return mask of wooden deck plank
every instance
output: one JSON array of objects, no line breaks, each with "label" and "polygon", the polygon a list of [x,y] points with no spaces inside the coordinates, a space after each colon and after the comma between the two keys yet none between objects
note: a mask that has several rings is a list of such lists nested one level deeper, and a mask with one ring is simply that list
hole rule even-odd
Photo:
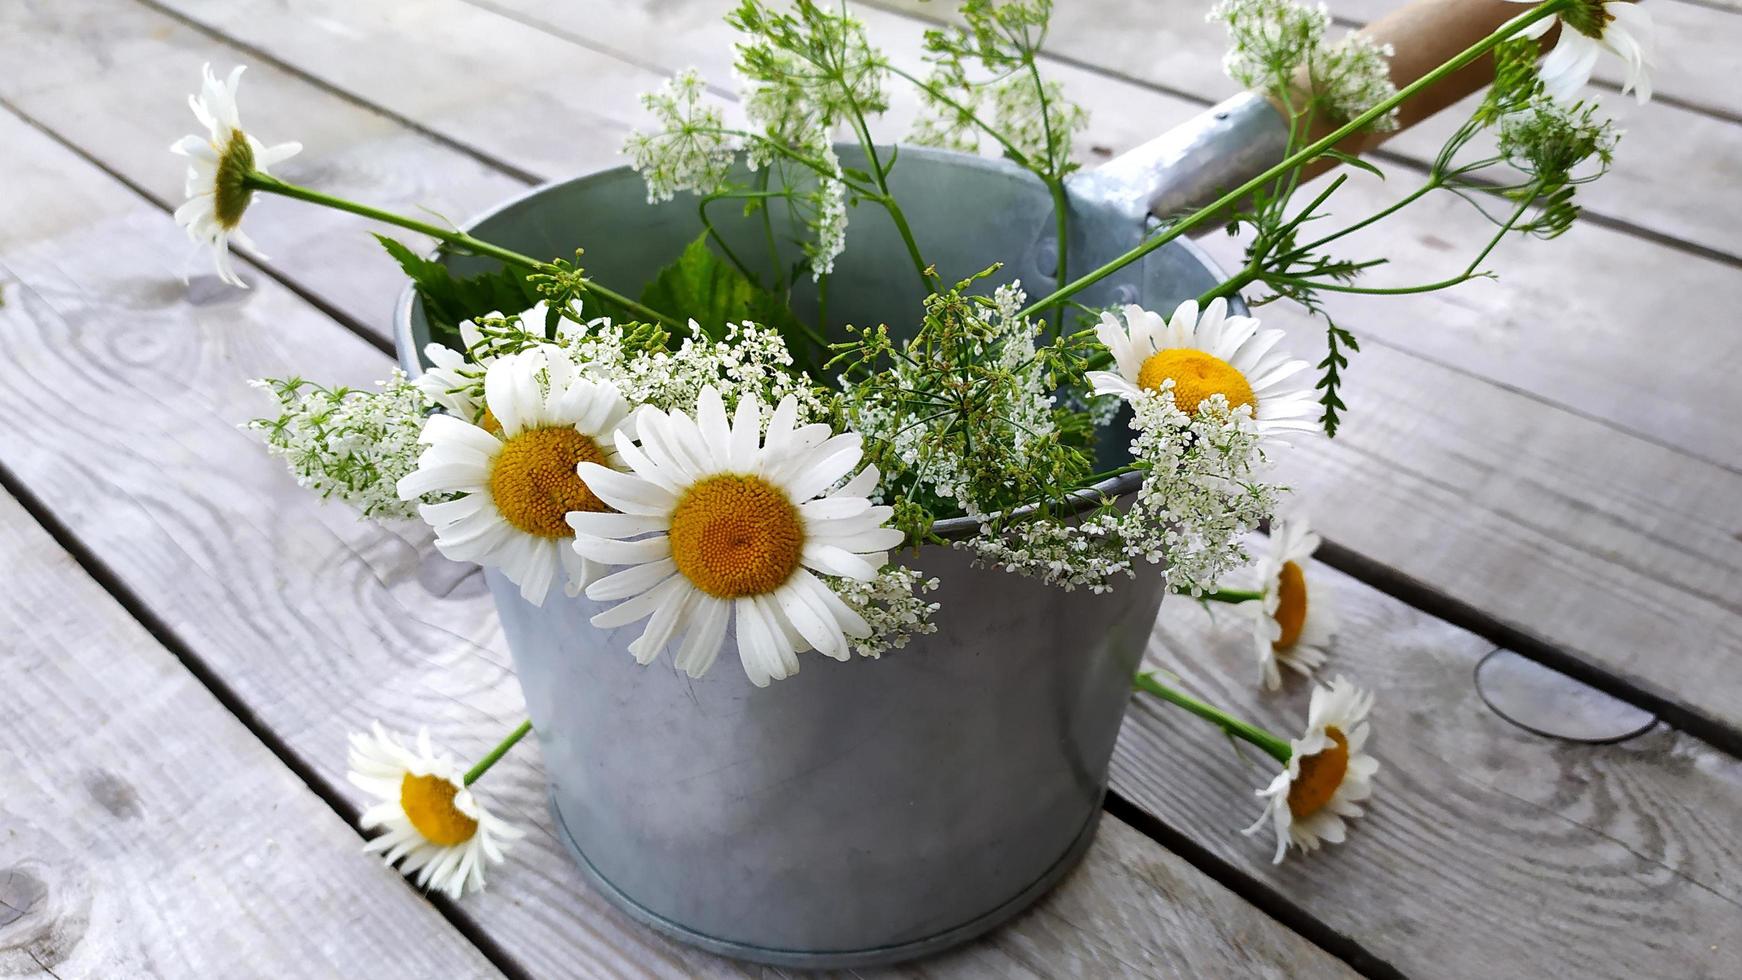
[{"label": "wooden deck plank", "polygon": [[[1493,645],[1324,568],[1344,624],[1323,677],[1343,674],[1377,691],[1370,748],[1382,762],[1369,814],[1355,822],[1346,843],[1275,867],[1265,862],[1273,842],[1268,827],[1257,841],[1238,834],[1261,810],[1250,792],[1268,782],[1272,764],[1257,752],[1249,769],[1231,757],[1228,741],[1217,730],[1154,698],[1139,694],[1123,729],[1114,766],[1117,787],[1129,800],[1279,890],[1410,977],[1555,976],[1732,976],[1742,954],[1742,843],[1732,831],[1742,804],[1742,762],[1665,725],[1620,745],[1572,744],[1533,735],[1505,721],[1485,707],[1472,684],[1472,669]],[[1306,686],[1292,674],[1279,696],[1259,691],[1250,639],[1225,606],[1216,609],[1219,627],[1193,602],[1166,603],[1148,663],[1181,676],[1180,686],[1280,733],[1297,733],[1304,719]]]},{"label": "wooden deck plank", "polygon": [[[0,118],[0,139],[16,150],[4,166],[26,205],[0,233],[5,266],[38,296],[0,309],[14,355],[0,369],[0,406],[40,422],[0,434],[0,456],[217,673],[311,768],[337,783],[342,777],[344,731],[376,717],[403,729],[427,722],[438,740],[464,754],[481,753],[522,710],[489,603],[474,575],[420,555],[428,536],[408,527],[403,537],[357,522],[339,508],[321,508],[233,426],[261,404],[244,382],[253,374],[301,371],[354,383],[385,372],[388,360],[266,278],[249,293],[230,292],[203,276],[184,290],[166,260],[180,234],[163,215],[37,132],[9,117]],[[1131,964],[1221,963],[1230,971],[1345,976],[1346,967],[1159,847],[1112,821],[1084,868],[1034,912],[945,963],[968,975],[1085,975]],[[526,750],[494,769],[481,788],[504,814],[534,828],[487,891],[458,907],[530,973],[740,973],[742,967],[667,943],[628,922],[587,889],[552,834],[535,752]]]},{"label": "wooden deck plank", "polygon": [[[334,975],[411,978],[500,976],[487,959],[393,872],[360,855],[361,839],[63,551],[13,497],[0,490],[0,548],[8,585],[0,591],[0,635],[5,636],[7,697],[0,699],[0,731],[5,731],[6,763],[0,778],[0,975],[82,977]],[[13,286],[6,305],[31,307],[40,301]]]},{"label": "wooden deck plank", "polygon": [[[305,143],[305,153],[276,169],[285,179],[317,185],[333,193],[407,213],[430,213],[458,222],[524,189],[527,182],[390,118],[131,0],[83,0],[77,3],[0,5],[0,62],[32,65],[32,71],[0,73],[0,99],[35,119],[164,206],[173,207],[182,199],[183,168],[164,151],[169,141],[198,127],[183,97],[197,86],[200,64],[209,61],[221,72],[236,64],[249,64],[241,92],[243,119],[271,142],[279,135]],[[249,220],[277,275],[391,343],[391,311],[405,277],[355,217],[263,195],[252,205]],[[395,231],[396,236],[422,250],[434,244],[418,234]],[[206,272],[209,260],[200,255],[189,262],[191,271]]]}]

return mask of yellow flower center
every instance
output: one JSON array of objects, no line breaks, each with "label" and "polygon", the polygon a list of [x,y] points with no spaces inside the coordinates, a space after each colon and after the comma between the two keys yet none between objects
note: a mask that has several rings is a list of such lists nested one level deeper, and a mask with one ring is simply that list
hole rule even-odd
[{"label": "yellow flower center", "polygon": [[1303,819],[1319,811],[1330,801],[1346,775],[1349,759],[1349,752],[1345,736],[1335,726],[1328,726],[1325,731],[1333,742],[1332,746],[1300,759],[1299,775],[1291,785],[1287,801],[1294,819]]},{"label": "yellow flower center", "polygon": [[1157,352],[1146,359],[1140,367],[1138,385],[1146,390],[1159,391],[1166,380],[1172,379],[1175,405],[1185,414],[1195,417],[1201,402],[1217,393],[1225,396],[1230,409],[1245,405],[1256,408],[1255,396],[1245,376],[1225,361],[1206,352],[1191,348],[1169,348]]},{"label": "yellow flower center", "polygon": [[220,225],[226,229],[234,229],[240,222],[251,200],[252,190],[245,185],[245,178],[254,168],[255,159],[252,147],[242,130],[234,129],[220,154],[216,172],[214,195],[214,213]]},{"label": "yellow flower center", "polygon": [[444,847],[458,845],[471,839],[478,827],[477,821],[458,810],[453,802],[460,788],[450,781],[433,775],[417,775],[407,772],[402,781],[401,806],[415,829],[430,843]]},{"label": "yellow flower center", "polygon": [[577,474],[578,463],[585,461],[605,464],[605,456],[593,439],[569,427],[551,427],[526,430],[506,441],[496,457],[489,479],[489,488],[496,507],[506,521],[525,533],[546,538],[572,537],[573,533],[564,516],[571,511],[604,511],[610,509],[596,497]]},{"label": "yellow flower center", "polygon": [[671,516],[669,535],[673,559],[679,571],[700,590],[714,597],[725,599],[768,594],[785,582],[799,566],[804,542],[803,524],[799,512],[783,490],[756,476],[721,475],[707,478],[691,486],[679,500]]},{"label": "yellow flower center", "polygon": [[1306,618],[1308,607],[1308,595],[1303,569],[1294,561],[1286,561],[1279,574],[1278,603],[1274,616],[1281,628],[1280,635],[1273,645],[1276,650],[1285,651],[1293,647],[1299,640]]}]

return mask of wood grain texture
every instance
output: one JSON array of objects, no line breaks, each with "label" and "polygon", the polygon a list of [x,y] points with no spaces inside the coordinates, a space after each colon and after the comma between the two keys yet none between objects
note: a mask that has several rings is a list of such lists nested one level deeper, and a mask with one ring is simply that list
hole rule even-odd
[{"label": "wood grain texture", "polygon": [[[474,574],[431,558],[421,529],[391,534],[316,503],[234,426],[261,405],[245,378],[298,371],[356,384],[386,371],[387,360],[267,278],[240,294],[201,276],[183,288],[165,263],[180,235],[163,214],[10,116],[0,118],[0,139],[12,148],[3,175],[23,203],[0,235],[8,298],[0,316],[12,356],[0,368],[0,412],[38,422],[0,432],[0,457],[214,671],[224,678],[289,749],[334,787],[342,782],[343,733],[376,718],[403,730],[427,723],[438,741],[463,755],[480,755],[523,711],[488,599]],[[1085,975],[1145,962],[1170,971],[1198,961],[1269,975],[1346,975],[1343,965],[1128,828],[1112,825],[1083,870],[1038,910],[942,966],[922,964],[909,973],[947,968],[952,975]],[[457,912],[485,931],[516,964],[534,975],[738,974],[759,972],[665,942],[618,915],[588,889],[552,834],[535,750],[527,743],[479,784],[493,808],[533,830],[494,875],[495,887],[460,904]],[[359,874],[381,874],[368,859],[354,857]]]},{"label": "wood grain texture", "polygon": [[362,857],[360,838],[79,567],[12,497],[0,491],[0,552],[8,583],[0,592],[0,634],[5,636],[6,697],[0,699],[0,730],[5,732],[5,760],[0,777],[0,975],[59,977],[184,977],[345,975],[413,978],[501,976],[470,943],[394,873]]},{"label": "wood grain texture", "polygon": [[[0,100],[35,120],[167,208],[181,202],[184,164],[164,151],[172,139],[198,128],[184,97],[198,86],[200,64],[210,62],[220,73],[237,64],[249,65],[240,92],[244,120],[269,142],[293,138],[305,144],[303,153],[275,170],[286,179],[409,214],[438,216],[457,223],[524,189],[526,182],[371,108],[307,82],[294,74],[131,0],[82,0],[76,3],[0,4],[0,62],[33,65],[31,72],[0,72]],[[391,311],[405,277],[367,231],[386,230],[423,251],[434,244],[421,236],[370,224],[348,215],[263,195],[252,204],[247,223],[276,274],[391,343]],[[202,255],[189,259],[188,269],[207,272],[209,259]]]},{"label": "wood grain texture", "polygon": [[[1472,684],[1472,670],[1492,644],[1427,616],[1332,570],[1322,569],[1344,624],[1321,678],[1344,675],[1378,692],[1370,745],[1381,764],[1369,813],[1353,823],[1347,843],[1273,867],[1268,827],[1256,840],[1239,834],[1260,812],[1251,792],[1267,783],[1275,766],[1250,749],[1243,766],[1218,730],[1157,699],[1140,694],[1126,720],[1114,764],[1116,786],[1129,800],[1275,888],[1410,977],[1727,977],[1742,963],[1742,843],[1733,830],[1742,806],[1742,762],[1665,726],[1618,745],[1591,746],[1541,738],[1505,722],[1482,703]],[[1164,606],[1148,666],[1180,675],[1179,686],[1281,734],[1297,734],[1305,715],[1308,686],[1291,674],[1279,694],[1260,693],[1250,635],[1230,609],[1173,600]]]}]

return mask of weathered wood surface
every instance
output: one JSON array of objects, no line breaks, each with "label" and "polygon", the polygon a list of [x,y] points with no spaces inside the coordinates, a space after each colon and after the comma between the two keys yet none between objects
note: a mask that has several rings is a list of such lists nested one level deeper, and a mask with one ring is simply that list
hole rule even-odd
[{"label": "weathered wood surface", "polygon": [[[1243,767],[1219,730],[1143,694],[1128,714],[1114,762],[1115,786],[1130,801],[1303,906],[1307,911],[1409,977],[1564,976],[1730,977],[1742,959],[1742,841],[1733,830],[1742,806],[1742,762],[1663,725],[1625,744],[1594,746],[1547,739],[1512,726],[1483,705],[1471,675],[1492,644],[1408,607],[1345,575],[1323,568],[1344,625],[1321,679],[1342,675],[1378,692],[1370,749],[1381,762],[1373,804],[1341,846],[1272,866],[1270,828],[1253,839],[1239,835],[1261,812],[1252,792],[1267,783],[1275,767],[1259,752]],[[1305,719],[1307,685],[1291,674],[1279,695],[1260,692],[1249,632],[1225,606],[1211,614],[1188,600],[1165,603],[1147,667],[1179,675],[1179,686],[1277,732],[1297,734]]]},{"label": "weathered wood surface", "polygon": [[[342,975],[416,978],[500,976],[469,942],[394,873],[363,857],[360,838],[62,550],[13,497],[0,490],[0,554],[8,583],[0,592],[0,635],[5,638],[6,695],[0,701],[6,760],[0,775],[0,975],[60,977],[209,977]],[[2,278],[8,286],[7,306],[36,303]]]},{"label": "weathered wood surface", "polygon": [[[375,716],[405,728],[424,721],[461,754],[481,752],[521,711],[492,615],[473,575],[430,556],[421,532],[384,533],[310,501],[232,425],[262,407],[242,378],[288,370],[351,383],[381,376],[388,361],[253,268],[254,292],[238,296],[202,275],[188,289],[172,282],[185,248],[164,215],[8,118],[0,128],[7,199],[31,203],[0,228],[0,264],[29,274],[28,316],[9,285],[0,321],[32,356],[0,366],[0,406],[38,425],[0,433],[3,459],[329,787],[342,788],[342,732]],[[1285,464],[1333,537],[1702,712],[1733,710],[1737,567],[1734,393],[1716,373],[1735,272],[1693,260],[1680,287],[1652,281],[1690,259],[1658,244],[1595,227],[1547,248],[1480,303],[1381,309],[1414,332],[1348,314],[1369,344],[1351,389],[1360,425]],[[1557,972],[1556,943],[1587,943],[1573,958],[1587,975],[1657,971],[1638,950],[1656,951],[1686,975],[1721,975],[1731,959],[1698,957],[1734,953],[1735,763],[1682,736],[1660,731],[1620,749],[1545,748],[1469,704],[1468,665],[1484,646],[1446,626],[1394,610],[1369,615],[1430,648],[1407,662],[1384,628],[1350,627],[1349,672],[1381,688],[1382,807],[1341,850],[1300,868],[1260,868],[1268,850],[1226,831],[1250,821],[1257,778],[1219,767],[1223,742],[1144,707],[1127,728],[1117,788],[1371,951],[1414,974],[1474,975],[1519,961]],[[0,59],[43,68],[0,75],[0,96],[163,205],[177,198],[180,172],[161,147],[190,126],[181,98],[200,60],[250,63],[243,112],[266,132],[310,144],[286,175],[404,208],[430,202],[457,219],[525,184],[605,165],[636,114],[629,94],[694,61],[722,83],[729,54],[714,5],[434,3],[417,18],[382,4],[167,2],[263,51],[242,51],[155,8],[154,3],[41,4],[0,8]],[[1036,911],[985,942],[903,973],[1332,973],[1341,966],[1116,821],[1108,821],[1086,867]],[[533,974],[730,973],[737,967],[657,940],[593,899],[549,835],[535,750],[495,769],[483,789],[505,812],[539,829],[499,873],[500,884],[455,911]],[[379,332],[400,280],[350,219],[268,200],[251,218],[275,276]],[[1083,144],[1121,150],[1198,110],[1198,92],[1180,98],[1068,67],[1060,72],[1102,119]],[[1654,297],[1679,290],[1707,316],[1646,335],[1661,363],[1640,377],[1636,348]],[[1435,214],[1385,246],[1413,270],[1436,258]],[[1245,645],[1219,640],[1225,677],[1196,689],[1245,696]],[[918,27],[872,11],[878,38],[910,57]],[[1583,921],[1543,922],[1531,895],[1573,902]],[[1299,721],[1296,699],[1256,705],[1280,729]],[[1634,314],[1582,323],[1560,311],[1571,295],[1593,316],[1619,307]],[[1602,269],[1569,287],[1567,247]],[[406,60],[397,46],[429,41],[446,59]],[[1206,641],[1169,620],[1165,637],[1182,651]],[[1638,945],[1609,961],[1584,954],[1624,940]],[[909,105],[891,114],[887,134],[903,132]],[[1532,307],[1554,314],[1538,324],[1509,310]],[[497,122],[487,112],[504,97],[515,109]]]},{"label": "weathered wood surface", "polygon": [[[342,788],[343,732],[378,717],[401,729],[427,722],[438,740],[462,754],[479,755],[522,711],[489,604],[473,574],[419,554],[428,544],[419,531],[397,536],[317,505],[233,426],[261,404],[246,377],[299,371],[356,384],[387,370],[387,359],[264,276],[249,293],[232,292],[203,275],[185,289],[173,279],[178,233],[162,212],[8,115],[0,119],[0,137],[10,148],[5,177],[26,193],[0,238],[4,267],[18,281],[0,315],[13,354],[0,369],[0,405],[9,416],[38,419],[37,425],[0,434],[0,458],[252,709],[261,723],[331,787]],[[1346,967],[1160,847],[1111,821],[1082,870],[1035,911],[948,962],[973,975],[1095,974],[1134,966],[1171,973],[1193,962],[1273,976],[1346,974]],[[551,832],[535,751],[517,752],[479,785],[501,812],[535,829],[497,873],[504,883],[457,906],[456,915],[486,931],[514,965],[537,975],[620,973],[739,973],[745,968],[665,942],[609,909],[584,883]],[[381,873],[368,859],[355,858],[362,874]]]}]

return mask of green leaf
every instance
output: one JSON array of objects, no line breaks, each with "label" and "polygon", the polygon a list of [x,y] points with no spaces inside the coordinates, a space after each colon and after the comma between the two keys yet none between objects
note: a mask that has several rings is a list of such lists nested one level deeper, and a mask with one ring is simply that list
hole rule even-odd
[{"label": "green leaf", "polygon": [[466,277],[457,277],[441,262],[421,257],[405,244],[378,233],[377,239],[411,279],[424,306],[425,317],[430,327],[430,340],[461,350],[459,324],[496,311],[511,315],[533,306],[540,298],[521,271],[505,267]]},{"label": "green leaf", "polygon": [[779,330],[799,363],[811,361],[817,346],[802,323],[792,313],[783,299],[750,280],[734,265],[712,252],[706,231],[688,245],[677,260],[663,269],[638,298],[642,304],[680,318],[693,318],[705,334],[717,340],[724,336],[728,325],[748,320]]},{"label": "green leaf", "polygon": [[1325,151],[1325,155],[1341,163],[1373,174],[1382,180],[1386,179],[1384,173],[1375,165],[1368,161],[1361,158],[1339,150],[1332,148]]}]

